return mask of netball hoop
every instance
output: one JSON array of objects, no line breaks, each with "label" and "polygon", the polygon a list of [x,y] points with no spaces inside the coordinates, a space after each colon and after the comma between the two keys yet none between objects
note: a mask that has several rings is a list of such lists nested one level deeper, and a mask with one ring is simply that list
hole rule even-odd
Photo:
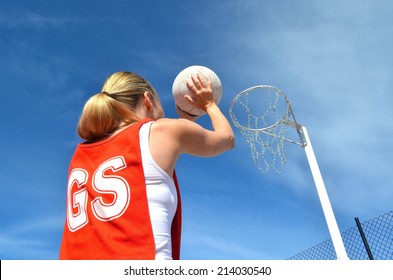
[{"label": "netball hoop", "polygon": [[265,173],[271,168],[277,172],[281,172],[286,162],[285,142],[292,143],[304,148],[324,214],[336,254],[338,260],[348,260],[348,258],[329,199],[315,156],[307,130],[305,127],[297,122],[291,107],[289,99],[284,92],[272,86],[264,85],[258,85],[245,90],[238,94],[231,103],[229,112],[232,122],[240,131],[245,138],[250,147],[253,160],[261,172]]}]

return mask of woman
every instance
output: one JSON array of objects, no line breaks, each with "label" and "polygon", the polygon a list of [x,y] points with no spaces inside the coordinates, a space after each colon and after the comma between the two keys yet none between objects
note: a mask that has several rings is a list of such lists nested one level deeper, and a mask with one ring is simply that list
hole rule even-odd
[{"label": "woman", "polygon": [[86,142],[79,144],[70,163],[67,193],[67,215],[60,252],[60,259],[180,259],[181,204],[175,170],[176,162],[181,154],[187,154],[205,157],[214,156],[234,147],[234,135],[229,123],[218,107],[213,98],[211,80],[207,82],[198,74],[187,81],[188,88],[195,94],[194,100],[189,96],[184,97],[193,105],[205,111],[212,121],[213,131],[207,130],[191,121],[192,117],[178,109],[181,119],[163,118],[163,111],[156,91],[145,79],[133,73],[127,72],[118,72],[113,74],[106,80],[101,93],[95,95],[87,101],[78,124],[78,133]]}]

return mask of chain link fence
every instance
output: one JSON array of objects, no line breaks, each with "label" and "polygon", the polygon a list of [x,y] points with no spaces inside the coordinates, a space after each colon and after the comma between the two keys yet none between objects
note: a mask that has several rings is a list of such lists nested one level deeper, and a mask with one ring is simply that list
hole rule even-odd
[{"label": "chain link fence", "polygon": [[[389,212],[364,222],[360,223],[358,218],[355,219],[357,225],[341,233],[341,234],[348,257],[352,260],[366,260],[370,259],[381,260],[393,260],[393,211]],[[336,254],[331,239],[328,239],[288,259],[289,260],[336,260]]]}]

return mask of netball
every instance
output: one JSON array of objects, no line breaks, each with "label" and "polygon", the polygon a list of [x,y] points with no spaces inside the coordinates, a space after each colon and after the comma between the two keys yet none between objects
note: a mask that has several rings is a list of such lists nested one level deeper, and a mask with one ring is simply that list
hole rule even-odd
[{"label": "netball", "polygon": [[186,82],[186,81],[193,74],[201,73],[207,83],[208,78],[211,78],[214,99],[217,105],[220,101],[222,96],[222,85],[220,80],[216,73],[210,69],[204,66],[199,66],[195,65],[186,68],[179,73],[175,79],[173,84],[172,91],[174,100],[177,106],[182,110],[190,114],[199,116],[205,114],[205,111],[196,108],[187,101],[184,97],[184,95],[188,95],[194,98],[193,93],[189,91]]}]

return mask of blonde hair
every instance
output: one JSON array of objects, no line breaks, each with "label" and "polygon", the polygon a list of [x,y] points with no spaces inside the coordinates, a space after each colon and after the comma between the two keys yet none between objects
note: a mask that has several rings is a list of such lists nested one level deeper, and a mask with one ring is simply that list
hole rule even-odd
[{"label": "blonde hair", "polygon": [[77,131],[79,136],[89,142],[94,142],[104,138],[110,135],[118,129],[124,126],[131,124],[140,120],[135,112],[139,99],[145,92],[149,93],[153,103],[157,104],[159,101],[157,93],[148,81],[136,74],[129,72],[124,71],[117,72],[108,77],[105,82],[101,92],[91,97],[86,103],[84,107],[78,123],[78,127]]}]

